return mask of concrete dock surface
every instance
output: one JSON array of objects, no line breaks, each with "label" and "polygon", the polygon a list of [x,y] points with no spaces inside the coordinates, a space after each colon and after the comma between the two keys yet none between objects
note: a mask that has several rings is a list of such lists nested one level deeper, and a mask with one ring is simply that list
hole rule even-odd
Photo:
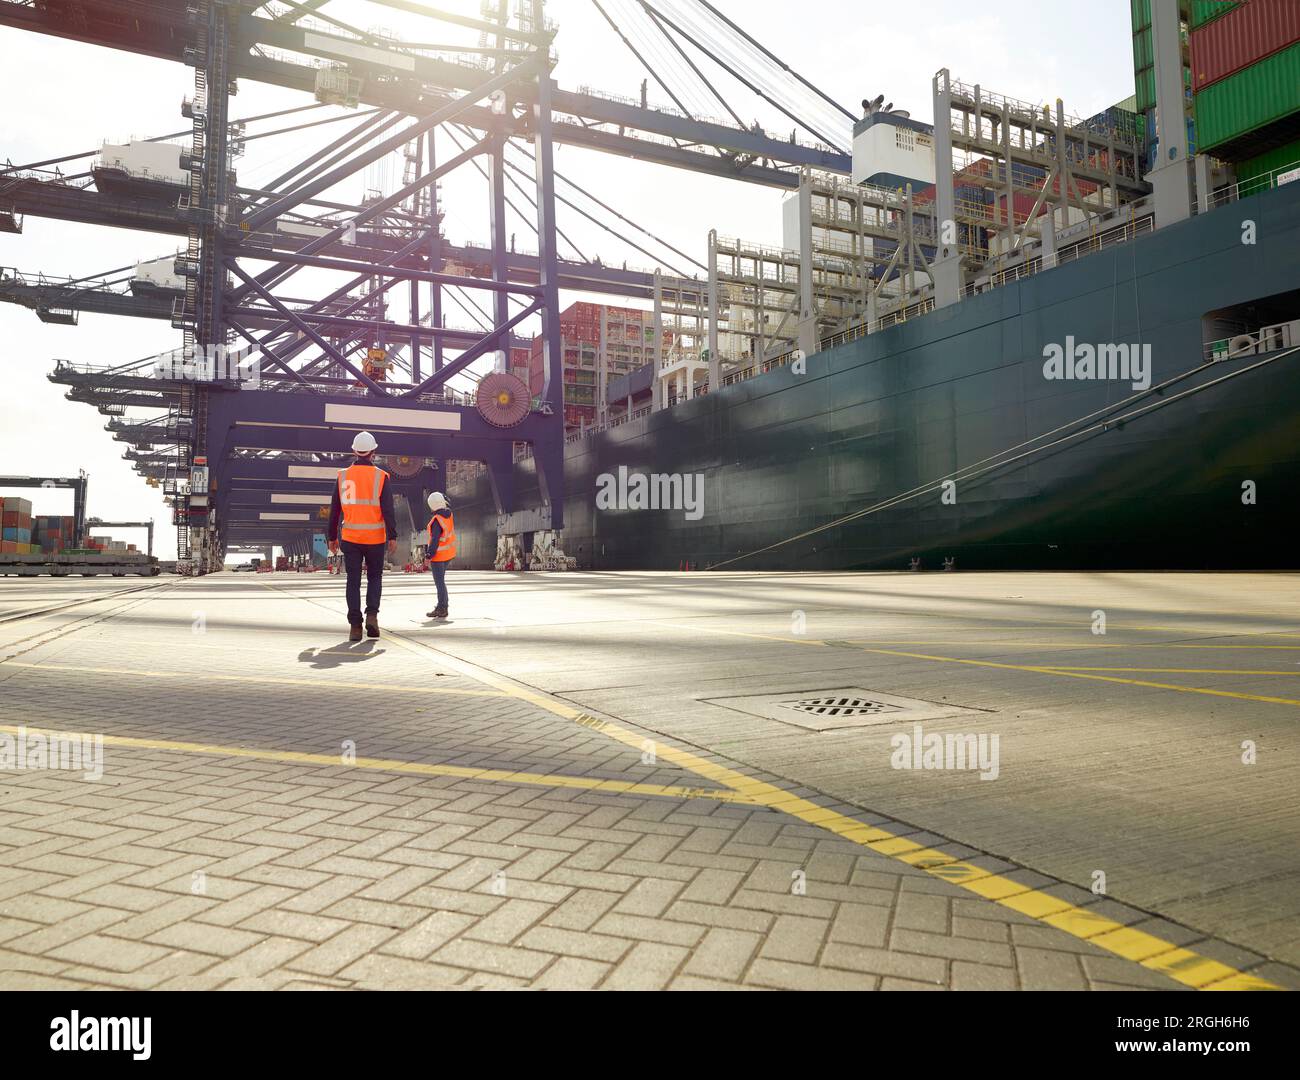
[{"label": "concrete dock surface", "polygon": [[[0,593],[0,861],[0,987],[439,987],[1088,989],[1300,987],[1300,809],[1295,731],[1300,708],[1300,575],[1143,573],[600,573],[506,574],[452,570],[450,618],[434,622],[428,576],[386,574],[379,639],[348,643],[342,579],[321,573],[225,573],[197,579],[3,579]],[[77,762],[42,760],[53,733],[81,736]]]}]

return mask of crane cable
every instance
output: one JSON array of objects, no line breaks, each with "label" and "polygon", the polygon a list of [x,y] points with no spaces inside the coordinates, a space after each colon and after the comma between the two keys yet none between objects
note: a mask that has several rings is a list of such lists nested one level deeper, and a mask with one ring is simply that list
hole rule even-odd
[{"label": "crane cable", "polygon": [[852,122],[856,122],[857,117],[801,75],[717,9],[707,0],[696,0],[703,6],[783,70],[845,116]]},{"label": "crane cable", "polygon": [[[678,18],[690,24],[689,30],[675,22],[660,10],[660,17],[693,44],[754,93],[776,107],[786,116],[824,142],[834,145],[834,140],[807,122],[807,117],[798,115],[808,103],[821,114],[816,123],[833,118],[831,126],[842,123],[839,117],[827,111],[821,102],[791,96],[789,86],[779,88],[776,84],[789,82],[773,72],[773,65],[763,56],[761,47],[750,46],[747,50],[745,40],[728,39],[728,35],[705,15],[678,13]],[[758,84],[765,84],[773,94],[783,93],[790,108],[785,108],[782,104],[758,89]],[[721,56],[715,54],[701,44],[701,40],[711,40]]]},{"label": "crane cable", "polygon": [[642,65],[668,95],[680,111],[689,119],[694,119],[691,113],[667,84],[632,43],[598,0],[592,0],[593,4],[606,21]]}]

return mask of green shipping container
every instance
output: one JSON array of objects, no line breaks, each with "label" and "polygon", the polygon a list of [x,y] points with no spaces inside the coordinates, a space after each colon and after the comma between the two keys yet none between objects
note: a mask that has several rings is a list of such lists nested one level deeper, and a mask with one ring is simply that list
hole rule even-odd
[{"label": "green shipping container", "polygon": [[1149,68],[1138,72],[1135,77],[1135,94],[1138,112],[1143,112],[1155,106],[1155,81],[1154,68]]},{"label": "green shipping container", "polygon": [[1300,42],[1205,88],[1195,98],[1196,120],[1200,151],[1209,151],[1238,137],[1300,110]]},{"label": "green shipping container", "polygon": [[1150,26],[1151,20],[1150,0],[1131,0],[1131,20],[1134,32]]},{"label": "green shipping container", "polygon": [[1153,66],[1152,32],[1149,27],[1135,34],[1133,38],[1133,57],[1135,72]]},{"label": "green shipping container", "polygon": [[1239,5],[1237,0],[1191,0],[1190,26],[1194,29],[1223,15]]},{"label": "green shipping container", "polygon": [[[1239,183],[1247,185],[1256,178],[1264,178],[1274,171],[1282,170],[1289,166],[1300,164],[1300,138],[1250,159],[1240,162],[1236,166],[1236,172]],[[1258,186],[1261,190],[1268,185],[1262,182]]]}]

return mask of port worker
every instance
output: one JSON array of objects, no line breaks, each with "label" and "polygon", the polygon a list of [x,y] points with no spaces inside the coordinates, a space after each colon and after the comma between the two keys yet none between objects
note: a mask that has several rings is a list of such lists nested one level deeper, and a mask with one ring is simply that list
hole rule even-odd
[{"label": "port worker", "polygon": [[444,494],[440,492],[432,492],[427,501],[432,514],[428,526],[428,545],[426,549],[426,557],[430,564],[435,584],[437,597],[435,610],[427,613],[428,618],[446,618],[448,614],[448,595],[445,580],[446,570],[457,552],[454,518]]},{"label": "port worker", "polygon": [[353,439],[352,448],[356,456],[352,464],[339,472],[332,496],[328,533],[329,551],[337,555],[341,546],[346,573],[346,595],[351,642],[362,639],[362,614],[360,592],[360,577],[363,563],[366,571],[365,627],[368,637],[379,637],[377,616],[379,612],[385,551],[395,552],[397,534],[391,489],[386,472],[374,464],[374,453],[378,445],[372,433],[363,430]]}]

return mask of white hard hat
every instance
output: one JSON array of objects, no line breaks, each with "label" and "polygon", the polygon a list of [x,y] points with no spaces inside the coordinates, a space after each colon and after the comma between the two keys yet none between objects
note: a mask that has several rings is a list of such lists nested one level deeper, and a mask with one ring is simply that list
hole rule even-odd
[{"label": "white hard hat", "polygon": [[354,439],[352,443],[352,449],[355,453],[362,454],[372,453],[379,445],[373,435],[367,431],[361,431]]},{"label": "white hard hat", "polygon": [[446,508],[448,505],[446,497],[443,493],[434,491],[428,497],[427,502],[430,509],[435,510]]}]

